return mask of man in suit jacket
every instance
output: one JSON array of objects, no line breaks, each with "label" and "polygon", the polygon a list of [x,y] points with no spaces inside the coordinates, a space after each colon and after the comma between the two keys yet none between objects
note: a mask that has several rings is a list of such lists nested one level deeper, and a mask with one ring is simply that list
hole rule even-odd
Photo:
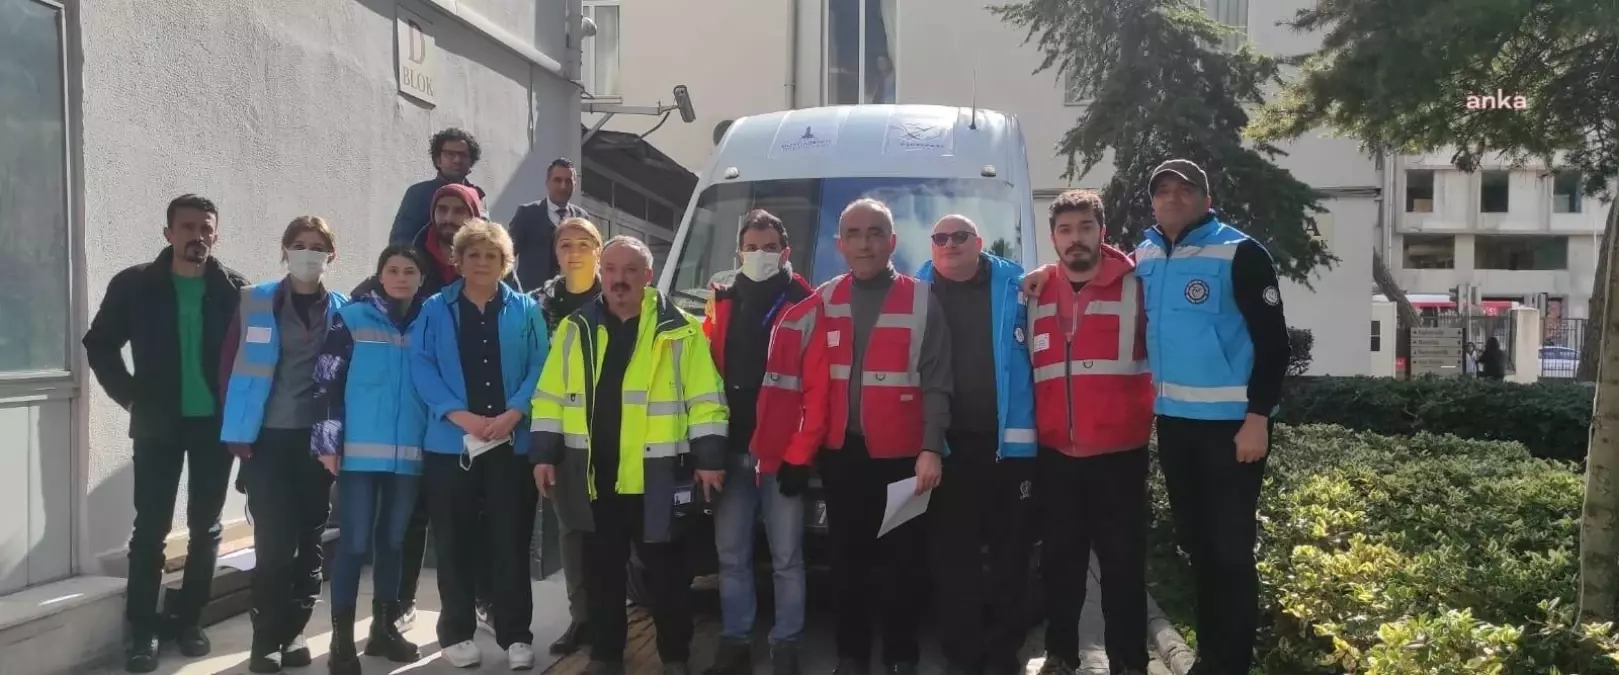
[{"label": "man in suit jacket", "polygon": [[546,176],[547,198],[522,205],[511,220],[510,229],[517,256],[516,275],[522,289],[538,288],[558,273],[554,249],[554,235],[557,225],[569,218],[587,218],[588,214],[580,207],[571,203],[577,181],[577,172],[574,164],[566,158],[558,158],[549,165]]}]

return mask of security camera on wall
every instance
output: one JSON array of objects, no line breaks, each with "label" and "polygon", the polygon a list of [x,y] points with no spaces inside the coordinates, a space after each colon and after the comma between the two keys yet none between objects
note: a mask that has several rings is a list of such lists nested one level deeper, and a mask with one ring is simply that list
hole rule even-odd
[{"label": "security camera on wall", "polygon": [[591,17],[585,16],[581,18],[581,33],[584,38],[590,38],[596,36],[598,28]]}]

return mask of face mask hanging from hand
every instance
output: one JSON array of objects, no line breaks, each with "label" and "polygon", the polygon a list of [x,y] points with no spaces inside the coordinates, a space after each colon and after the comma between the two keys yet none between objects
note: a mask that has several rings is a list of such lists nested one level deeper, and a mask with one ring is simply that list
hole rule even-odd
[{"label": "face mask hanging from hand", "polygon": [[781,252],[762,251],[749,251],[741,253],[742,264],[740,270],[741,274],[754,281],[761,282],[775,276],[782,268],[780,258]]},{"label": "face mask hanging from hand", "polygon": [[323,274],[327,264],[329,253],[320,251],[308,250],[286,250],[285,254],[289,272],[293,278],[307,283],[318,281]]}]

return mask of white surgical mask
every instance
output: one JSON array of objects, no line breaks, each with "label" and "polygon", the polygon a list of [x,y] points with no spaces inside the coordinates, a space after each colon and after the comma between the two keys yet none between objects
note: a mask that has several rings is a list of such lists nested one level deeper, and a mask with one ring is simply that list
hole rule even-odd
[{"label": "white surgical mask", "polygon": [[313,282],[320,279],[326,267],[329,253],[315,250],[285,250],[289,272],[293,278],[305,282]]},{"label": "white surgical mask", "polygon": [[742,264],[740,270],[743,275],[756,282],[763,281],[775,276],[782,268],[780,259],[781,253],[759,250],[741,253]]}]

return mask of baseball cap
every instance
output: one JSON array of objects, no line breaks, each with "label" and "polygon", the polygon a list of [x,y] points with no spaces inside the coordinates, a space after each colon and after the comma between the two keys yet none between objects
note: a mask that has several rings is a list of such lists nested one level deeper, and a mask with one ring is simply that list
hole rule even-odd
[{"label": "baseball cap", "polygon": [[1182,159],[1171,159],[1160,164],[1153,171],[1149,180],[1149,194],[1151,193],[1159,177],[1166,174],[1173,175],[1201,189],[1205,195],[1209,194],[1209,184],[1207,175],[1202,168],[1190,160]]}]

